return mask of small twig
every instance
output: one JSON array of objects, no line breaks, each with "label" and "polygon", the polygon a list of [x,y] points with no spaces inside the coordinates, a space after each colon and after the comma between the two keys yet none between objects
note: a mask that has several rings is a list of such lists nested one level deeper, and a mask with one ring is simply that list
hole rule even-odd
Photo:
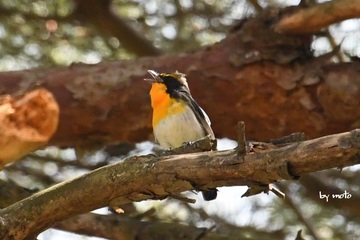
[{"label": "small twig", "polygon": [[122,208],[118,207],[113,207],[112,210],[114,213],[119,214],[125,213],[125,212]]},{"label": "small twig", "polygon": [[256,184],[252,184],[247,186],[249,187],[248,190],[240,197],[247,197],[251,196],[264,192],[264,193],[268,193],[270,191],[280,198],[285,199],[285,194],[281,191],[279,189],[275,188],[273,184],[263,184],[260,183]]},{"label": "small twig", "polygon": [[285,193],[276,188],[275,188],[273,184],[269,184],[268,186],[270,191],[272,192],[277,196],[282,199],[285,199],[285,195],[286,197]]},{"label": "small twig", "polygon": [[238,139],[237,143],[238,143],[236,150],[237,150],[237,155],[240,156],[244,156],[246,153],[246,145],[245,128],[245,123],[241,121],[237,123],[237,133]]},{"label": "small twig", "polygon": [[[340,48],[338,47],[342,45],[341,44],[343,40],[342,40],[340,44],[337,44],[333,36],[330,34],[329,29],[326,29],[325,32],[325,36],[328,40],[332,49],[335,49]],[[336,54],[337,59],[338,57],[339,62],[344,62],[344,58],[340,51],[337,51]]]},{"label": "small twig", "polygon": [[188,203],[194,204],[196,201],[195,199],[185,197],[181,195],[179,195],[171,194],[170,196],[175,199]]},{"label": "small twig", "polygon": [[291,143],[305,141],[307,140],[307,137],[305,133],[301,132],[296,132],[298,133],[293,133],[289,135],[279,138],[275,139],[271,139],[270,142],[271,143],[275,145],[279,145]]}]

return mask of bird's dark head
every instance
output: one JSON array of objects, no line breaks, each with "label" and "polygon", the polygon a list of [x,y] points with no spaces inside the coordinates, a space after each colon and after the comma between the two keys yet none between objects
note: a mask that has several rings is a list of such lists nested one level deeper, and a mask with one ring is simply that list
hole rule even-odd
[{"label": "bird's dark head", "polygon": [[153,79],[144,79],[152,83],[157,83],[164,84],[166,87],[168,92],[171,93],[175,90],[179,90],[185,87],[189,92],[189,89],[186,78],[186,75],[177,71],[174,73],[159,73],[153,70],[148,70],[148,72],[152,75]]}]

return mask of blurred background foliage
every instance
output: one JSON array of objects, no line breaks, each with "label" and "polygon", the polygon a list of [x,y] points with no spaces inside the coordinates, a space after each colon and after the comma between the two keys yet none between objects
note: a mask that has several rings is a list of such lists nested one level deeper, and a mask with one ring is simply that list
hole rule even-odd
[{"label": "blurred background foliage", "polygon": [[[224,38],[231,27],[243,18],[255,14],[263,8],[270,6],[282,7],[300,3],[298,0],[244,1],[226,0],[222,1],[206,0],[202,1],[182,0],[138,0],[134,1],[116,0],[87,1],[83,0],[56,0],[38,1],[20,0],[14,1],[0,0],[0,70],[17,70],[39,66],[68,65],[74,62],[95,63],[105,60],[127,59],[139,56],[178,53],[192,50],[204,45],[214,43]],[[338,44],[343,40],[343,49],[351,55],[360,55],[359,44],[359,22],[355,20],[349,20],[331,27],[329,36],[321,36],[315,41],[313,48],[321,52],[330,51],[331,45]]]},{"label": "blurred background foliage", "polygon": [[[225,0],[221,1],[209,0],[136,0],[132,1],[120,0],[48,0],[38,1],[20,0],[0,0],[0,71],[28,69],[36,67],[67,66],[76,62],[94,64],[99,62],[123,59],[131,59],[143,56],[156,56],[162,54],[175,54],[194,50],[200,47],[217,42],[225,37],[230,29],[243,18],[254,15],[266,7],[282,7],[299,4],[299,0]],[[247,188],[220,188],[219,199],[213,202],[205,203],[191,192],[187,195],[197,199],[197,204],[193,205],[171,199],[163,201],[153,201],[127,206],[125,214],[132,215],[154,209],[150,214],[145,214],[142,219],[170,222],[178,222],[201,227],[208,227],[222,234],[247,239],[294,239],[298,230],[303,230],[304,239],[360,239],[360,204],[350,205],[360,200],[359,187],[359,168],[355,167],[328,171],[312,175],[299,182],[282,183],[278,186],[289,196],[284,200],[271,195],[262,194],[247,198],[240,198]],[[14,184],[35,191],[76,176],[130,155],[149,153],[153,147],[150,142],[134,144],[122,144],[99,150],[83,149],[69,149],[61,150],[53,147],[31,154],[18,163],[11,165],[0,173],[1,185]],[[348,20],[332,26],[322,34],[314,37],[312,47],[316,56],[329,51],[342,41],[341,52],[334,61],[350,61],[352,57],[360,57],[360,28],[359,20]],[[352,194],[351,199],[333,200],[326,202],[318,197],[319,191],[329,194],[346,191]],[[11,203],[10,199],[19,199],[24,196],[14,191],[0,196],[0,209]],[[58,232],[46,232],[41,239],[64,239]],[[224,148],[232,148],[234,143],[224,139]],[[317,0],[307,1],[316,4]],[[69,239],[76,239],[73,234]]]}]

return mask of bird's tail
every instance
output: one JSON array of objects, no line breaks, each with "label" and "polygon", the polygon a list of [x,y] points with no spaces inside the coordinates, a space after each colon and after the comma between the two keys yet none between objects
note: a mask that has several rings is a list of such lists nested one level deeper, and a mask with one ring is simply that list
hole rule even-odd
[{"label": "bird's tail", "polygon": [[216,199],[217,195],[217,190],[216,188],[214,189],[210,189],[206,191],[202,191],[202,194],[205,201],[210,201]]}]

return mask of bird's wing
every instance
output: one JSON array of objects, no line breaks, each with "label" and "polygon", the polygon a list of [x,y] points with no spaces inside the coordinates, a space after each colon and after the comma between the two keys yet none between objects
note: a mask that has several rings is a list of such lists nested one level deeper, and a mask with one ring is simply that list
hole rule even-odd
[{"label": "bird's wing", "polygon": [[185,89],[186,90],[177,91],[177,93],[176,93],[180,99],[186,102],[192,109],[197,119],[200,123],[206,134],[206,135],[210,135],[211,140],[212,139],[215,139],[215,136],[211,127],[211,123],[209,118],[205,112],[195,101],[191,96],[189,92]]}]

